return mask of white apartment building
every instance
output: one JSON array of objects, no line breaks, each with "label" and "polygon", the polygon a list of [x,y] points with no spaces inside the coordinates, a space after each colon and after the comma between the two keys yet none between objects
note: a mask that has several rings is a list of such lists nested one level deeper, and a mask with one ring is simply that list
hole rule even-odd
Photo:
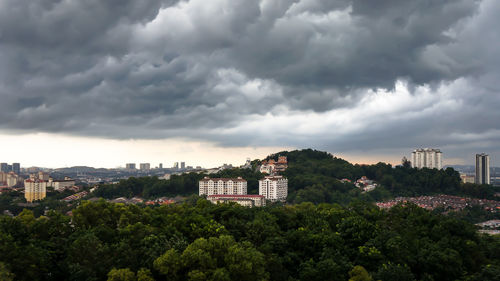
[{"label": "white apartment building", "polygon": [[75,180],[54,180],[56,181],[52,181],[51,186],[55,188],[53,189],[57,191],[62,191],[69,187],[75,186],[76,183]]},{"label": "white apartment building", "polygon": [[282,176],[267,176],[263,179],[259,180],[259,195],[263,195],[266,200],[277,201],[286,201],[288,190],[288,180]]},{"label": "white apartment building", "polygon": [[425,149],[417,149],[412,152],[411,160],[411,164],[412,168],[416,168],[420,169],[423,168],[438,169],[442,169],[442,152],[438,149],[423,148]]},{"label": "white apartment building", "polygon": [[215,204],[220,203],[230,202],[234,202],[243,206],[248,207],[258,207],[265,206],[265,197],[261,195],[209,195],[207,198],[209,201]]},{"label": "white apartment building", "polygon": [[42,180],[36,179],[28,179],[24,181],[25,191],[25,197],[27,201],[27,202],[31,202],[44,199],[46,195],[47,182]]},{"label": "white apartment building", "polygon": [[199,181],[199,195],[223,195],[247,195],[247,181],[240,177],[236,178],[213,178],[205,177]]},{"label": "white apartment building", "polygon": [[23,180],[18,176],[18,175],[13,172],[9,172],[6,177],[6,183],[8,187],[13,187],[17,185],[18,183],[19,182]]}]

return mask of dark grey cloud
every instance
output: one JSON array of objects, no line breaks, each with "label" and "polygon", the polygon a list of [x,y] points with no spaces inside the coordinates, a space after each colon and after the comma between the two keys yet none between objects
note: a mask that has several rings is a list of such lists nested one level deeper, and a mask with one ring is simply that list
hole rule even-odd
[{"label": "dark grey cloud", "polygon": [[[476,140],[465,135],[472,132],[478,138],[496,139],[499,100],[497,80],[499,73],[498,31],[500,4],[493,0],[385,1],[345,0],[330,1],[306,0],[247,1],[243,0],[185,1],[166,0],[120,1],[4,0],[0,4],[0,129],[7,131],[41,131],[118,138],[154,138],[185,137],[207,139],[223,145],[279,145],[314,146],[327,149],[406,148],[426,142],[438,146],[471,143]],[[404,81],[409,92],[408,101],[389,98],[397,92],[397,81]],[[395,102],[391,109],[377,113],[384,102]],[[416,106],[400,112],[398,102]],[[380,89],[379,98],[373,98],[373,89]]]}]

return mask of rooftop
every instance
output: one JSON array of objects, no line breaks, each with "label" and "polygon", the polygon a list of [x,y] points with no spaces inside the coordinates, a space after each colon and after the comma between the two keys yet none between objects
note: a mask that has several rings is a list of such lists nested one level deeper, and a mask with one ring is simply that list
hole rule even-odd
[{"label": "rooftop", "polygon": [[264,198],[264,196],[262,195],[233,195],[219,194],[215,194],[213,195],[209,195],[208,198],[218,197],[231,198]]},{"label": "rooftop", "polygon": [[240,177],[236,178],[214,178],[204,177],[201,181],[211,181],[209,180],[216,181],[233,181],[246,182],[246,180]]}]

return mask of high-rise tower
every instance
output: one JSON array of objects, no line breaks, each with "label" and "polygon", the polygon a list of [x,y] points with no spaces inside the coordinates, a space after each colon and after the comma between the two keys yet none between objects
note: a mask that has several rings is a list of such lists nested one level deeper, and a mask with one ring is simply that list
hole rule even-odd
[{"label": "high-rise tower", "polygon": [[483,153],[481,154],[476,154],[476,163],[475,182],[477,184],[490,184],[490,162],[489,155]]}]

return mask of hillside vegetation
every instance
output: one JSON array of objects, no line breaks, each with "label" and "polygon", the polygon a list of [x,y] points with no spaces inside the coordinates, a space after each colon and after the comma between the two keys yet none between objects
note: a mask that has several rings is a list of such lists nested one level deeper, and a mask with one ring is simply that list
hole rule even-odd
[{"label": "hillside vegetation", "polygon": [[[289,179],[289,188],[288,203],[310,202],[317,203],[337,203],[345,205],[354,200],[375,201],[400,196],[414,196],[445,193],[443,194],[459,195],[480,198],[495,199],[494,194],[500,190],[488,185],[461,184],[458,172],[450,168],[444,170],[430,169],[416,169],[401,166],[393,167],[389,164],[381,163],[373,165],[354,165],[329,153],[308,149],[304,150],[286,151],[277,153],[265,159],[276,158],[280,155],[288,157],[289,168],[282,174]],[[172,175],[170,180],[161,180],[155,177],[133,178],[121,181],[117,184],[102,185],[94,195],[109,199],[122,196],[126,197],[141,196],[145,198],[154,198],[162,196],[187,196],[198,193],[198,181],[207,175],[194,173],[179,175]],[[258,194],[258,180],[264,177],[257,168],[260,161],[253,161],[253,169],[242,169],[238,168],[223,170],[215,174],[208,175],[211,177],[242,177],[248,181],[248,192],[252,194]],[[353,182],[363,176],[376,181],[380,185],[375,190],[368,193],[363,193],[351,183],[341,183],[340,179],[348,179]]]}]

